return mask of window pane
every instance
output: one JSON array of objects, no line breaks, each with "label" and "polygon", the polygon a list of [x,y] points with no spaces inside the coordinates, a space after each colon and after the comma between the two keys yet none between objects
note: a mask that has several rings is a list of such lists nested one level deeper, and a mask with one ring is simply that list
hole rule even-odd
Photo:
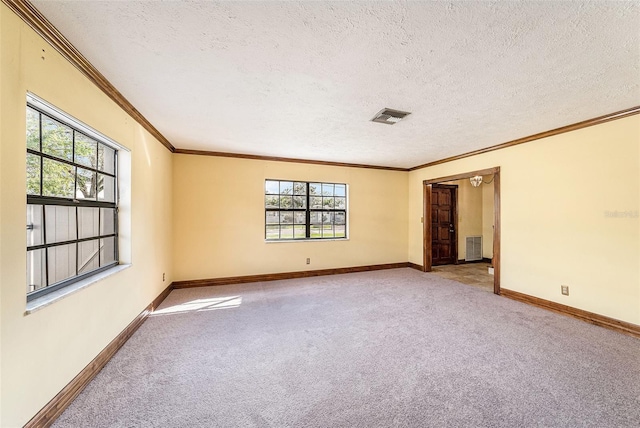
[{"label": "window pane", "polygon": [[333,213],[329,212],[323,212],[322,215],[323,224],[332,224],[333,222]]},{"label": "window pane", "polygon": [[342,184],[335,184],[335,191],[334,189],[335,196],[346,196],[346,185]]},{"label": "window pane", "polygon": [[280,223],[283,224],[293,224],[294,214],[293,212],[280,212]]},{"label": "window pane", "polygon": [[280,208],[286,209],[290,209],[293,208],[293,196],[280,196]]},{"label": "window pane", "polygon": [[265,198],[265,208],[278,208],[279,206],[279,198],[278,196],[270,195],[266,195]]},{"label": "window pane", "polygon": [[332,225],[324,225],[323,228],[323,238],[330,238],[334,237],[334,230]]},{"label": "window pane", "polygon": [[321,195],[321,183],[310,183],[309,190],[309,194],[312,195]]},{"label": "window pane", "polygon": [[310,208],[313,209],[321,209],[322,207],[322,198],[320,197],[310,197]]},{"label": "window pane", "polygon": [[294,220],[295,224],[306,224],[306,212],[295,212],[294,216]]},{"label": "window pane", "polygon": [[45,261],[45,249],[40,249],[27,252],[27,293],[29,293],[40,289],[46,286]]},{"label": "window pane", "polygon": [[322,195],[325,196],[333,196],[334,194],[334,185],[332,184],[323,183],[322,186]]},{"label": "window pane", "polygon": [[333,209],[334,207],[334,198],[332,197],[323,197],[323,208],[328,209]]},{"label": "window pane", "polygon": [[42,152],[54,156],[71,161],[73,160],[73,139],[72,141],[73,131],[69,127],[64,125],[61,123],[43,115],[42,118]]},{"label": "window pane", "polygon": [[58,206],[48,205],[50,206],[45,206],[46,230],[46,243],[52,243],[68,241],[76,239],[76,207]]},{"label": "window pane", "polygon": [[265,185],[265,193],[268,194],[279,194],[279,183],[278,181],[266,180]]},{"label": "window pane", "polygon": [[320,212],[311,212],[310,215],[310,223],[313,224],[321,224],[322,222],[322,213]]},{"label": "window pane", "polygon": [[92,171],[82,168],[77,167],[77,175],[76,198],[79,199],[91,199],[95,200],[96,196],[96,173]]},{"label": "window pane", "polygon": [[291,182],[285,181],[281,181],[280,184],[280,194],[285,195],[292,195],[293,193],[293,183]]},{"label": "window pane", "polygon": [[44,243],[43,228],[42,205],[27,205],[27,247],[31,246],[40,245]]},{"label": "window pane", "polygon": [[295,182],[294,185],[294,195],[306,195],[306,183],[304,182]]},{"label": "window pane", "polygon": [[293,239],[293,226],[281,226],[280,235],[282,240],[283,239]]},{"label": "window pane", "polygon": [[97,142],[81,133],[77,132],[75,134],[75,162],[92,168],[97,168]]},{"label": "window pane", "polygon": [[100,250],[100,266],[103,266],[111,264],[116,261],[115,254],[115,240],[114,236],[109,238],[105,238],[100,240],[101,249]]},{"label": "window pane", "polygon": [[266,226],[266,239],[268,240],[275,239],[279,239],[279,226]]},{"label": "window pane", "polygon": [[43,161],[43,196],[47,196],[60,197],[72,199],[74,198],[74,168],[66,164],[48,159],[44,158]]},{"label": "window pane", "polygon": [[99,220],[98,218],[100,209],[95,207],[78,207],[78,239],[83,239],[87,238],[96,237],[99,235]]},{"label": "window pane", "polygon": [[40,135],[39,131],[40,127],[39,118],[39,113],[31,108],[27,107],[26,113],[27,135],[27,148],[40,151],[40,140],[39,142]]},{"label": "window pane", "polygon": [[100,208],[100,235],[109,235],[115,233],[115,209],[105,208]]},{"label": "window pane", "polygon": [[50,285],[64,280],[76,275],[76,244],[68,244],[70,245],[65,245],[53,247],[47,249],[48,255],[48,261],[49,283]]},{"label": "window pane", "polygon": [[99,266],[99,258],[98,254],[99,250],[99,240],[92,240],[78,243],[78,249],[79,253],[78,258],[78,274],[89,272],[98,268]]},{"label": "window pane", "polygon": [[342,238],[346,237],[346,226],[342,225],[336,225],[335,228],[335,237],[338,238]]},{"label": "window pane", "polygon": [[115,179],[106,175],[98,174],[98,200],[102,201],[111,202],[115,202]]},{"label": "window pane", "polygon": [[337,209],[345,209],[346,205],[346,199],[341,197],[336,197],[335,199],[334,208]]},{"label": "window pane", "polygon": [[343,212],[336,212],[335,214],[334,212],[335,219],[335,223],[344,225],[346,222],[346,214]]},{"label": "window pane", "polygon": [[312,225],[310,226],[311,232],[311,238],[321,238],[322,236],[322,229],[321,231],[322,226],[320,225]]},{"label": "window pane", "polygon": [[294,226],[294,237],[295,239],[306,238],[306,226]]},{"label": "window pane", "polygon": [[27,195],[40,195],[40,177],[41,173],[40,164],[40,156],[35,155],[27,153]]},{"label": "window pane", "polygon": [[102,144],[98,144],[98,169],[107,173],[111,174],[115,174],[115,150]]},{"label": "window pane", "polygon": [[293,207],[297,209],[303,208],[302,209],[306,208],[306,196],[294,196],[293,199]]},{"label": "window pane", "polygon": [[279,212],[277,211],[267,211],[266,214],[266,224],[279,224]]}]

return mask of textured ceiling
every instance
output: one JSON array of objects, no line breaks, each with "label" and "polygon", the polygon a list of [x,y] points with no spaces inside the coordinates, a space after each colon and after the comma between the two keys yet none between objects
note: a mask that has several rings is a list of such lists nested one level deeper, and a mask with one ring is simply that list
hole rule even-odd
[{"label": "textured ceiling", "polygon": [[[624,109],[640,104],[640,2],[242,2],[34,1],[32,2],[111,83],[177,148],[403,167],[410,167],[497,144]],[[413,112],[406,120],[392,126],[369,121],[383,107]]]}]

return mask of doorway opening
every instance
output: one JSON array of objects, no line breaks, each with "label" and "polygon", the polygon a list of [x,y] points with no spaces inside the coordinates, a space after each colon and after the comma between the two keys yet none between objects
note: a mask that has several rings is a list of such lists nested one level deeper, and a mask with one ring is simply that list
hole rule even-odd
[{"label": "doorway opening", "polygon": [[[493,293],[500,295],[500,168],[497,167],[423,181],[424,216],[423,221],[423,271],[428,272],[437,271],[447,277],[460,280],[455,276],[478,275],[484,269],[493,272]],[[492,184],[493,216],[478,236],[465,236],[461,243],[466,254],[464,260],[458,260],[458,238],[460,234],[459,219],[458,186],[451,183],[460,180],[468,180],[473,177],[483,177],[486,184]],[[487,249],[492,250],[489,254],[483,254],[481,240],[483,234],[486,242],[490,237],[493,241]],[[485,279],[479,279],[485,288],[492,285]],[[476,180],[475,186],[482,186],[481,180]],[[493,227],[492,231],[486,228]]]},{"label": "doorway opening", "polygon": [[432,266],[458,264],[458,238],[457,229],[458,208],[457,204],[458,200],[458,186],[450,184],[441,184],[437,183],[432,185],[431,209],[432,215],[431,223],[432,239]]}]

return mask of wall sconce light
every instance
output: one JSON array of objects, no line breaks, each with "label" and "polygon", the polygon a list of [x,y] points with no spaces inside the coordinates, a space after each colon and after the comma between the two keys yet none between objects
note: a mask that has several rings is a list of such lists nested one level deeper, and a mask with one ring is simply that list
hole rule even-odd
[{"label": "wall sconce light", "polygon": [[482,176],[478,175],[477,176],[471,177],[470,180],[472,186],[475,187],[479,187],[482,183],[483,179]]}]

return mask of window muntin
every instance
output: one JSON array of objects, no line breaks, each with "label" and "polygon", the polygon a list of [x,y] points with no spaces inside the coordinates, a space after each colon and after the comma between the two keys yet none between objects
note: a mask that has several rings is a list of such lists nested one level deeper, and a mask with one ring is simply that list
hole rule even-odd
[{"label": "window muntin", "polygon": [[27,301],[31,300],[118,264],[117,231],[118,211],[116,190],[117,150],[100,139],[95,131],[74,126],[76,122],[69,118],[69,123],[65,123],[65,117],[55,117],[27,101],[26,118],[27,158]]},{"label": "window muntin", "polygon": [[347,239],[346,223],[347,219],[347,186],[343,183],[327,183],[278,180],[265,180],[265,239],[269,241],[284,240],[325,239]]}]

